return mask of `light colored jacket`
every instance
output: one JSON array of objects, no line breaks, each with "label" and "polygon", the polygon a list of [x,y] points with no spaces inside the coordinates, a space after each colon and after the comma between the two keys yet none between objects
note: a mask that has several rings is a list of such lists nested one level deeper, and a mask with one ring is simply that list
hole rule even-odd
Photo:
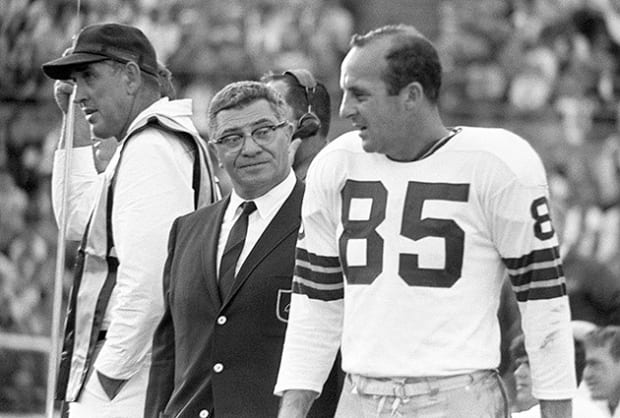
[{"label": "light colored jacket", "polygon": [[[86,149],[74,149],[77,164],[70,174],[67,210],[67,238],[74,239],[82,233],[82,241],[79,249],[71,298],[68,308],[64,341],[56,395],[58,400],[77,401],[92,367],[107,376],[117,379],[129,379],[150,360],[152,335],[163,311],[162,275],[169,229],[175,218],[219,199],[220,195],[205,146],[191,120],[191,102],[187,100],[170,101],[165,97],[149,106],[133,121],[104,173],[97,175],[92,164],[92,155]],[[53,175],[53,199],[56,216],[60,217],[63,164],[63,151],[57,151]],[[101,330],[106,330],[106,339],[99,353],[94,353]],[[90,159],[90,163],[79,159]]]}]

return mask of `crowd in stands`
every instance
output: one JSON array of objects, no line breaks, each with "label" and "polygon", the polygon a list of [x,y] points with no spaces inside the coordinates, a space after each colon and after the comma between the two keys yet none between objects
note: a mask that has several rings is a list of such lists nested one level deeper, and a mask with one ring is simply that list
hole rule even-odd
[{"label": "crowd in stands", "polygon": [[620,322],[620,179],[620,136],[618,130],[618,103],[620,88],[620,2],[613,0],[517,0],[508,2],[486,1],[442,2],[440,35],[437,41],[447,64],[443,106],[457,114],[473,112],[474,119],[488,120],[523,134],[541,154],[549,173],[555,224],[560,235],[573,317],[603,325]]},{"label": "crowd in stands", "polygon": [[[56,226],[51,210],[49,191],[51,156],[57,139],[60,116],[52,101],[52,85],[39,70],[41,64],[60,55],[79,26],[109,20],[139,25],[154,44],[160,59],[172,71],[179,96],[193,98],[198,129],[205,128],[206,107],[213,93],[231,80],[257,79],[266,72],[301,66],[310,70],[330,88],[333,103],[339,102],[338,81],[340,61],[346,52],[351,33],[368,29],[356,27],[356,1],[327,0],[185,0],[81,1],[79,19],[76,0],[0,0],[0,331],[49,336],[56,247]],[[573,316],[599,324],[620,323],[620,133],[616,127],[620,89],[620,2],[613,0],[444,0],[437,2],[440,29],[436,41],[446,67],[442,106],[460,125],[489,120],[523,134],[539,150],[549,170],[556,226],[561,236],[569,292],[573,294]],[[30,356],[0,348],[0,411],[42,410],[45,389],[43,356]],[[65,297],[69,289],[75,243],[67,245]]]}]

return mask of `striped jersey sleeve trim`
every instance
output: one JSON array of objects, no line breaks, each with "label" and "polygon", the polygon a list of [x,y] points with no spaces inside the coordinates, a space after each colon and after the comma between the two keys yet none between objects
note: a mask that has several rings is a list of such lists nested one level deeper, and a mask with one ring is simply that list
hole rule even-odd
[{"label": "striped jersey sleeve trim", "polygon": [[517,302],[524,302],[530,300],[535,300],[552,299],[564,296],[566,295],[566,287],[564,283],[554,287],[547,287],[529,288],[525,290],[519,291],[516,292]]},{"label": "striped jersey sleeve trim", "polygon": [[529,300],[551,299],[566,295],[566,287],[558,247],[554,247],[545,249],[536,250],[524,256],[517,258],[504,258],[503,261],[506,266],[518,301],[523,302]]},{"label": "striped jersey sleeve trim", "polygon": [[344,283],[329,285],[322,285],[306,280],[297,276],[295,276],[293,280],[292,289],[293,293],[305,295],[312,299],[316,299],[324,301],[330,301],[339,300],[344,298]]},{"label": "striped jersey sleeve trim", "polygon": [[307,264],[303,264],[298,262],[295,267],[295,275],[306,279],[318,285],[326,285],[337,284],[342,283],[343,278],[341,270],[337,271],[326,271],[311,265]]},{"label": "striped jersey sleeve trim", "polygon": [[335,268],[341,269],[340,259],[336,256],[332,257],[328,256],[320,256],[309,252],[303,248],[297,247],[296,250],[296,257],[298,261],[302,260],[303,261],[309,262],[313,265],[318,267]]},{"label": "striped jersey sleeve trim", "polygon": [[296,256],[295,275],[293,281],[293,292],[306,295],[312,299],[317,299],[326,301],[333,300],[342,299],[344,295],[344,286],[342,269],[338,257],[333,257],[321,256],[308,252],[302,248],[297,247]]},{"label": "striped jersey sleeve trim", "polygon": [[563,270],[561,265],[556,264],[552,266],[541,266],[538,268],[533,268],[525,270],[509,270],[509,272],[513,286],[522,286],[537,282],[544,282],[563,277]]},{"label": "striped jersey sleeve trim", "polygon": [[547,248],[539,250],[535,250],[524,256],[517,258],[503,258],[504,263],[508,269],[518,269],[529,266],[533,264],[543,263],[544,262],[555,261],[559,259],[559,247],[557,246],[555,247]]}]

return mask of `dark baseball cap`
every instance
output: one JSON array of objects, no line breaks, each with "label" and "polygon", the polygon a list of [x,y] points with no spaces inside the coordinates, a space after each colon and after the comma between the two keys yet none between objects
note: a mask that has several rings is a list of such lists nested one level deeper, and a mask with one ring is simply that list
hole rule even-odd
[{"label": "dark baseball cap", "polygon": [[70,53],[62,57],[46,63],[42,67],[45,74],[53,79],[68,79],[73,69],[77,66],[110,59],[123,63],[134,61],[142,71],[157,77],[157,60],[154,48],[142,31],[135,27],[116,23],[106,23],[86,26],[81,30],[75,39]]}]

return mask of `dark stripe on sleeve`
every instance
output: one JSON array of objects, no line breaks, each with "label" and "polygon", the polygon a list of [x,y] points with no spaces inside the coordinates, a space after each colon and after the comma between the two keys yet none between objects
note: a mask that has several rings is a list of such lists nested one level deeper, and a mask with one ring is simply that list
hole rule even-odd
[{"label": "dark stripe on sleeve", "polygon": [[298,247],[296,247],[296,251],[295,255],[297,260],[306,261],[304,262],[309,262],[309,258],[308,253],[305,249]]},{"label": "dark stripe on sleeve", "polygon": [[330,285],[342,283],[343,279],[343,276],[341,271],[327,273],[313,270],[304,266],[297,264],[295,267],[295,275],[318,284]]},{"label": "dark stripe on sleeve", "polygon": [[520,302],[524,302],[530,300],[534,300],[551,299],[559,297],[566,295],[566,287],[564,283],[563,284],[551,287],[534,288],[530,288],[527,290],[520,291],[516,293],[517,300]]},{"label": "dark stripe on sleeve", "polygon": [[533,282],[537,282],[555,279],[563,276],[563,270],[561,264],[553,267],[539,269],[535,269],[516,275],[510,274],[510,278],[513,286],[520,286],[527,285]]},{"label": "dark stripe on sleeve", "polygon": [[517,269],[525,267],[535,263],[546,262],[558,259],[560,258],[559,247],[558,246],[539,250],[535,250],[524,256],[517,258],[504,258],[502,259],[505,265],[508,269]]},{"label": "dark stripe on sleeve", "polygon": [[310,287],[303,284],[298,281],[293,281],[292,289],[293,293],[301,294],[307,296],[311,299],[315,299],[325,301],[330,301],[339,300],[344,298],[344,288],[342,287],[332,290],[322,290]]},{"label": "dark stripe on sleeve", "polygon": [[320,256],[309,252],[302,248],[297,247],[296,252],[296,258],[303,261],[310,262],[313,266],[324,267],[340,267],[340,261],[338,257]]}]

